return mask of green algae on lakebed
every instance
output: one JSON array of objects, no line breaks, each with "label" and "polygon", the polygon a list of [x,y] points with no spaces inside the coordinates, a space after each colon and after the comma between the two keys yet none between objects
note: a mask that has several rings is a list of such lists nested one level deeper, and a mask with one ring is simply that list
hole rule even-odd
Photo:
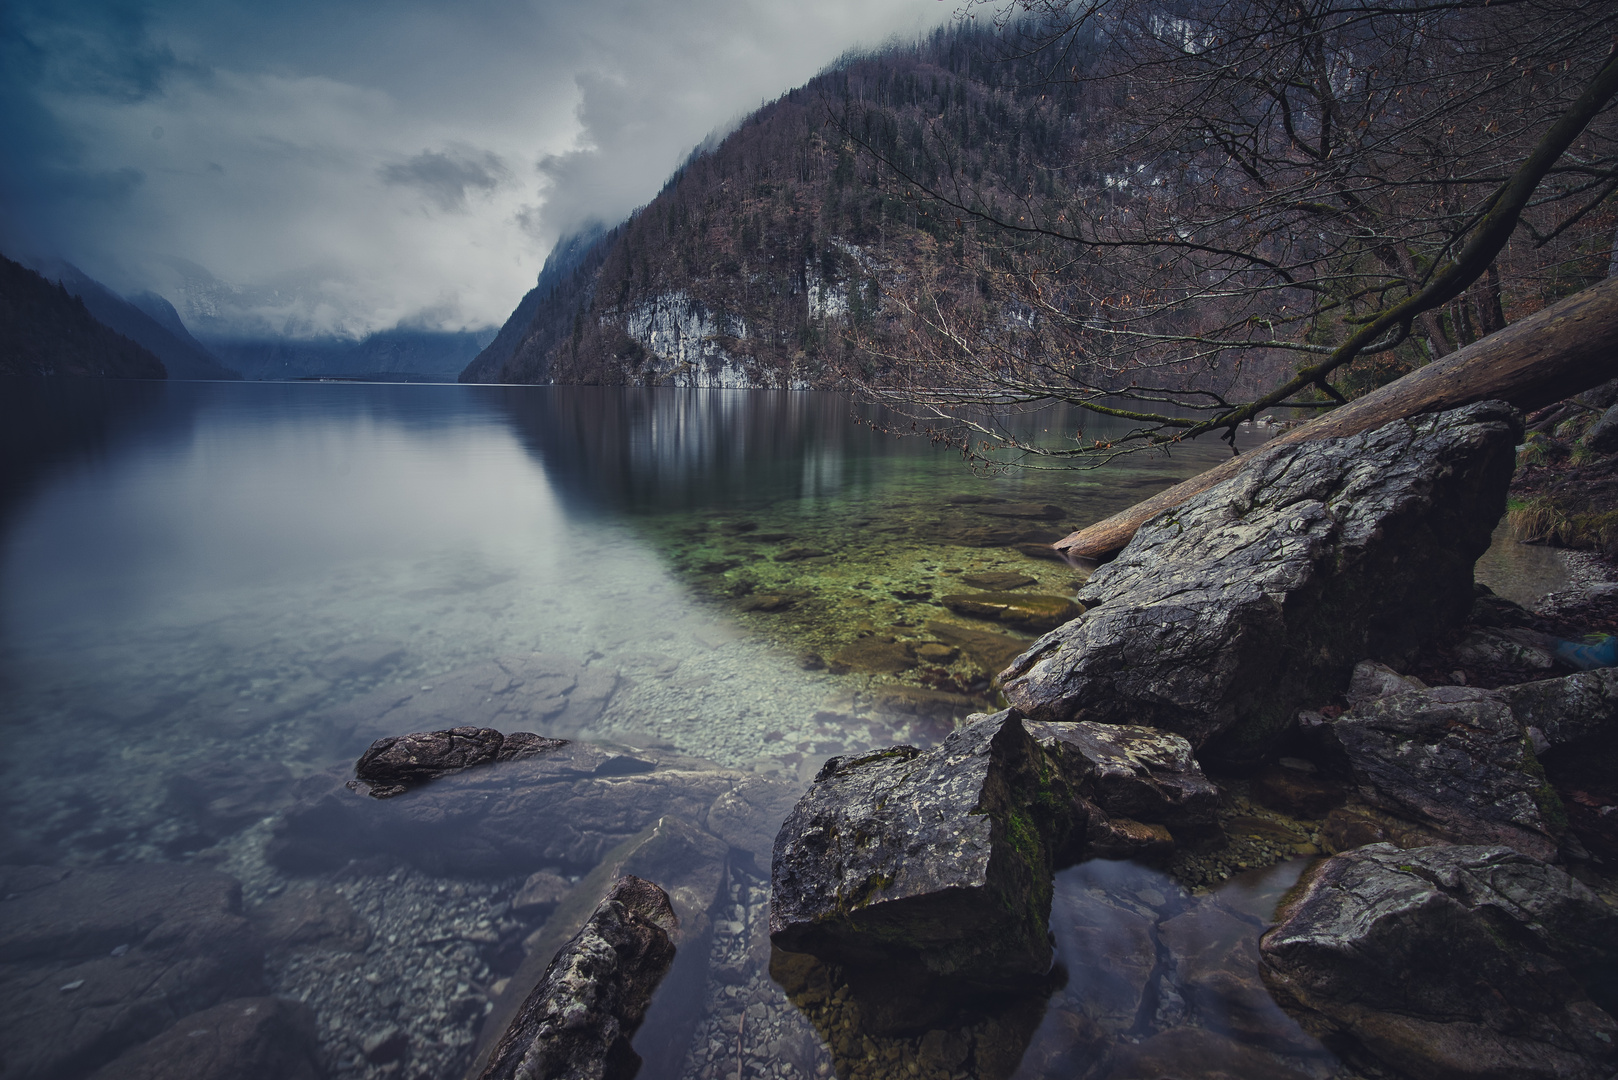
[{"label": "green algae on lakebed", "polygon": [[1206,467],[1207,461],[1188,456],[1142,458],[1098,472],[976,476],[952,460],[905,462],[860,489],[660,516],[641,522],[657,531],[666,560],[700,597],[727,610],[749,629],[798,656],[805,666],[853,676],[886,710],[954,720],[992,704],[994,676],[1046,629],[1057,611],[1069,618],[1079,612],[1070,600],[1089,574],[1058,559],[1048,545],[1073,530],[1132,504]]}]

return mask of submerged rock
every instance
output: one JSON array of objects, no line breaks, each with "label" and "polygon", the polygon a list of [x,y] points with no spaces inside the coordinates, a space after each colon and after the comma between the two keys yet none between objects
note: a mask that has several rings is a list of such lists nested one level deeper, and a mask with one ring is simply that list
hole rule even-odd
[{"label": "submerged rock", "polygon": [[953,594],[942,597],[939,602],[957,614],[994,621],[1034,630],[1049,630],[1079,616],[1083,609],[1065,597],[1016,592],[983,592],[968,594]]},{"label": "submerged rock", "polygon": [[128,1051],[92,1075],[91,1080],[281,1080],[318,1080],[325,1075],[316,1034],[316,1016],[306,1004],[273,997],[237,998],[186,1017],[155,1038]]},{"label": "submerged rock", "polygon": [[970,588],[991,591],[1003,591],[1021,588],[1038,584],[1037,580],[1022,573],[1001,571],[963,573],[959,579]]},{"label": "submerged rock", "polygon": [[[545,754],[490,769],[475,769],[447,776],[396,798],[374,800],[352,792],[339,782],[283,815],[266,853],[273,862],[290,873],[303,874],[339,868],[351,860],[383,855],[409,862],[432,874],[509,875],[563,867],[585,871],[599,864],[609,851],[657,823],[665,814],[703,824],[728,844],[752,852],[762,865],[791,795],[785,784],[671,753],[618,750],[607,746],[575,742]],[[744,800],[720,799],[741,792]]]},{"label": "submerged rock", "polygon": [[1009,702],[1037,720],[1148,724],[1184,735],[1199,751],[1210,744],[1222,758],[1250,761],[1266,752],[1303,706],[1342,693],[1354,664],[1368,655],[1390,661],[1412,653],[1438,633],[1462,625],[1473,603],[1472,570],[1503,510],[1521,420],[1506,404],[1489,402],[1430,416],[1401,420],[1361,435],[1257,452],[1248,469],[1145,524],[1116,560],[1098,569],[1078,595],[1087,612],[1036,642],[1004,674]]},{"label": "submerged rock", "polygon": [[779,948],[855,965],[900,965],[989,985],[1018,985],[1047,972],[1051,955],[1047,932],[1054,855],[1071,823],[1073,793],[1014,714],[1002,713],[970,722],[929,752],[902,746],[853,757],[830,759],[786,820],[776,840],[772,861],[771,938]]},{"label": "submerged rock", "polygon": [[1261,938],[1262,976],[1276,997],[1310,1031],[1353,1062],[1367,1059],[1412,1080],[1434,1077],[1605,1080],[1618,1068],[1618,1022],[1613,1016],[1611,972],[1618,961],[1618,914],[1567,873],[1508,848],[1455,846],[1402,850],[1379,843],[1335,857],[1314,867],[1277,912],[1278,924]]},{"label": "submerged rock", "polygon": [[175,864],[130,864],[94,869],[7,868],[4,899],[0,901],[0,1016],[0,1066],[8,1080],[82,1075],[188,1015],[229,998],[263,993],[263,943],[242,914],[240,883],[210,870]]},{"label": "submerged rock", "polygon": [[458,727],[452,729],[388,737],[375,741],[355,764],[356,782],[366,784],[372,798],[385,798],[400,794],[413,787],[452,773],[486,764],[521,760],[550,752],[566,745],[565,740],[549,739],[524,731],[507,735],[490,728]]},{"label": "submerged rock", "polygon": [[631,875],[620,879],[580,931],[558,953],[493,1050],[487,1067],[478,1075],[483,1080],[629,1080],[639,1068],[640,1061],[629,1040],[644,1019],[652,994],[673,963],[678,922],[667,895],[655,884]]},{"label": "submerged rock", "polygon": [[1345,756],[1361,797],[1374,805],[1424,823],[1457,842],[1504,844],[1540,859],[1554,859],[1566,818],[1559,799],[1546,781],[1529,738],[1499,694],[1470,687],[1437,687],[1390,695],[1359,706],[1326,725],[1324,734]]},{"label": "submerged rock", "polygon": [[935,620],[927,622],[924,628],[927,634],[950,646],[960,649],[967,661],[986,676],[998,673],[1013,659],[1027,648],[1030,643],[1027,639],[1014,637],[1005,634],[959,626]]}]

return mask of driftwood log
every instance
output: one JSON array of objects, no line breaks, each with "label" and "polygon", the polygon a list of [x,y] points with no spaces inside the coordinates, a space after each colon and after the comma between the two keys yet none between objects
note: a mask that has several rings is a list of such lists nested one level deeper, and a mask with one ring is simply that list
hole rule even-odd
[{"label": "driftwood log", "polygon": [[1430,364],[1268,442],[1261,450],[1231,459],[1104,520],[1077,531],[1053,545],[1069,559],[1101,560],[1124,547],[1144,522],[1244,469],[1259,454],[1297,442],[1354,435],[1400,418],[1450,409],[1484,400],[1504,400],[1525,411],[1533,411],[1618,376],[1618,279],[1610,278]]}]

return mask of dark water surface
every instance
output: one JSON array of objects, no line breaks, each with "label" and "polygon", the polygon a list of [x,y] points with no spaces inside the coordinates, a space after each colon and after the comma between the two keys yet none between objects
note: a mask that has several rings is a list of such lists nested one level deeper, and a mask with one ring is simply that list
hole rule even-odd
[{"label": "dark water surface", "polygon": [[[201,1010],[259,994],[305,1001],[316,1021],[319,1066],[335,1077],[459,1077],[616,872],[638,871],[671,888],[686,928],[679,959],[638,1041],[646,1077],[1153,1076],[1216,1060],[1233,1075],[1330,1076],[1335,1065],[1269,1004],[1252,968],[1253,943],[1286,873],[1220,900],[1190,895],[1153,870],[1098,862],[1064,872],[1053,919],[1065,979],[1054,992],[884,1028],[837,976],[770,953],[765,933],[769,841],[781,815],[827,755],[904,741],[928,745],[987,700],[987,678],[1038,631],[959,615],[940,602],[974,574],[1020,575],[1024,593],[1069,597],[1083,575],[1016,547],[1050,541],[1221,459],[1217,444],[1094,471],[974,476],[955,455],[861,427],[848,400],[834,394],[434,386],[56,382],[1,385],[0,717],[7,743],[0,859],[0,1078],[85,1075]],[[522,763],[451,779],[382,804],[342,787],[373,738],[459,724],[534,731],[579,742],[572,772]],[[162,933],[163,913],[183,913],[190,936]],[[1026,421],[1062,430],[1064,416]]]}]

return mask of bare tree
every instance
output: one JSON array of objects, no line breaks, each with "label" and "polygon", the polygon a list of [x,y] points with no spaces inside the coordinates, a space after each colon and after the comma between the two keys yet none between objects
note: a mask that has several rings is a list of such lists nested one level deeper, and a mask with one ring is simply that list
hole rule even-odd
[{"label": "bare tree", "polygon": [[[975,187],[943,132],[933,131],[927,171],[884,160],[887,175],[924,213],[956,216],[964,239],[957,265],[890,279],[884,298],[907,329],[905,351],[879,350],[887,365],[869,391],[928,417],[934,437],[957,438],[968,452],[1009,446],[1041,457],[1095,461],[1220,430],[1233,441],[1238,426],[1276,408],[1330,408],[1605,276],[1618,201],[1618,5],[1572,0],[1027,0],[998,10],[1008,57],[1037,60],[1050,88],[1082,86],[1087,107],[1070,115],[1071,135],[1051,176],[1007,200]],[[1101,441],[1070,431],[1065,445],[1020,445],[982,407],[1020,407],[1055,401],[1134,423],[1126,435]]]}]

